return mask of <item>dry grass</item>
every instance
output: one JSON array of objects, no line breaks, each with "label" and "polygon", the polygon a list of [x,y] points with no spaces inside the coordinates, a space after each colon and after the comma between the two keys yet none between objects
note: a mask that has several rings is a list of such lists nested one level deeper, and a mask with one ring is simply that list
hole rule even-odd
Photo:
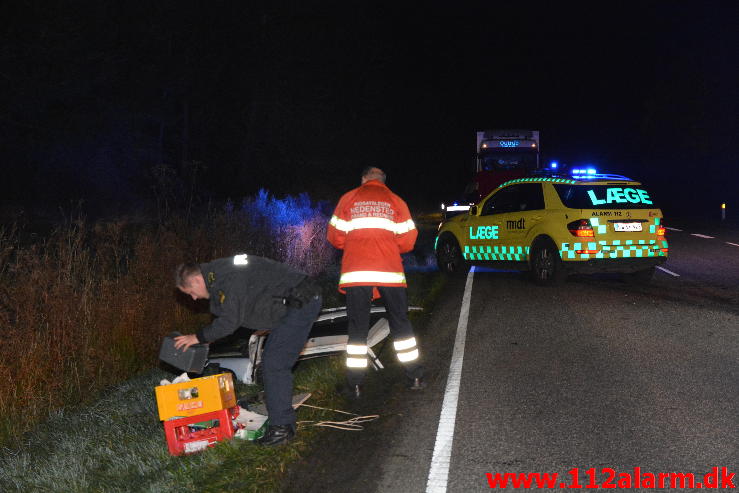
[{"label": "dry grass", "polygon": [[[63,408],[52,413],[48,420],[24,436],[23,444],[11,450],[0,447],[0,482],[3,492],[125,493],[136,492],[216,492],[229,491],[268,492],[277,490],[286,467],[309,448],[311,439],[323,430],[309,427],[301,428],[296,439],[284,447],[259,447],[248,441],[235,439],[222,442],[206,452],[185,456],[172,457],[168,454],[163,429],[158,417],[153,388],[163,378],[170,378],[169,374],[155,368],[107,389],[94,402],[76,409]],[[296,390],[312,392],[311,404],[335,409],[342,404],[332,389],[341,374],[341,358],[302,361],[296,374]],[[299,419],[313,421],[326,419],[326,412],[301,407],[298,412]],[[240,396],[257,391],[250,386],[236,385]]]},{"label": "dry grass", "polygon": [[161,337],[173,330],[191,332],[203,323],[205,315],[196,313],[177,301],[171,274],[173,267],[186,260],[204,261],[241,252],[264,255],[288,262],[313,274],[321,273],[336,257],[325,243],[325,220],[318,212],[301,224],[285,225],[265,238],[265,226],[250,221],[257,212],[244,206],[236,212],[227,209],[211,211],[195,225],[171,219],[166,225],[133,224],[123,220],[88,224],[81,217],[66,221],[41,242],[21,245],[17,229],[0,229],[0,439],[0,443],[16,438],[61,406],[85,401],[102,389],[156,365]]}]

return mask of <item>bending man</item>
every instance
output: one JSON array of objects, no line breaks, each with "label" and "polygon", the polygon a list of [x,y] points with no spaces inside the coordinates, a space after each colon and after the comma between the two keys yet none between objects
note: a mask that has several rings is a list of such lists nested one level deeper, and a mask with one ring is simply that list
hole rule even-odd
[{"label": "bending man", "polygon": [[175,347],[185,349],[196,343],[209,343],[231,334],[239,327],[270,331],[263,354],[265,398],[269,419],[268,431],[256,442],[263,445],[276,445],[290,440],[295,434],[296,417],[292,404],[293,381],[292,368],[304,346],[311,328],[321,309],[320,290],[316,283],[305,274],[286,265],[266,258],[242,254],[202,264],[181,264],[176,271],[176,287],[194,300],[209,299],[211,312],[216,318],[212,323],[198,330],[196,334],[185,335],[175,338]]}]

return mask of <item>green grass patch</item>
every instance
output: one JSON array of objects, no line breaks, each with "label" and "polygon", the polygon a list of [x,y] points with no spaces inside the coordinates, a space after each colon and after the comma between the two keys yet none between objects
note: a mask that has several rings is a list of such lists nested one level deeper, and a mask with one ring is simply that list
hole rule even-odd
[{"label": "green grass patch", "polygon": [[[5,492],[51,491],[76,492],[154,492],[221,491],[230,490],[262,492],[275,490],[288,464],[305,453],[317,428],[301,427],[295,440],[285,446],[265,448],[245,440],[235,439],[220,443],[215,447],[193,455],[173,457],[168,454],[162,423],[158,419],[154,388],[162,378],[172,378],[162,370],[153,370],[107,390],[101,398],[93,404],[77,409],[64,409],[54,412],[46,422],[25,435],[21,446],[14,449],[5,448],[0,451],[0,481]],[[333,390],[342,373],[340,357],[328,357],[300,362],[295,375],[296,392],[311,392],[310,405],[341,409],[342,403]],[[323,411],[300,407],[298,414],[299,421],[312,421],[336,417]],[[238,385],[239,396],[251,395],[259,390],[257,386]]]},{"label": "green grass patch", "polygon": [[[216,492],[229,491],[262,492],[278,491],[285,472],[292,463],[309,454],[319,433],[345,433],[300,423],[297,437],[287,445],[266,449],[246,440],[232,439],[195,455],[173,457],[168,454],[162,423],[158,419],[154,388],[164,378],[172,379],[171,375],[156,368],[105,390],[96,401],[83,406],[63,408],[51,413],[49,419],[28,432],[16,446],[0,449],[0,481],[4,492],[57,492],[74,493],[102,492]],[[336,385],[344,379],[343,355],[299,361],[295,373],[295,393],[311,392],[312,396],[305,404],[331,409],[348,410],[347,404],[335,391]],[[443,285],[444,279],[436,272],[409,273],[409,302],[428,309]],[[301,407],[298,411],[298,421],[343,420],[347,417],[329,411]],[[377,350],[388,372],[401,373],[388,339]],[[254,395],[260,390],[259,386],[238,384],[236,389],[239,397]],[[413,313],[414,324],[422,325],[423,314]],[[343,304],[343,296],[332,300]],[[5,426],[13,426],[6,419]]]}]

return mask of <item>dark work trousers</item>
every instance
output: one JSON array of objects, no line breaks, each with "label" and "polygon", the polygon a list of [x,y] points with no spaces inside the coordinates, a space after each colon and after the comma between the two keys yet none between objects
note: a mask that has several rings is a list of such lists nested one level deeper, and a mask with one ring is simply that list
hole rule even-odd
[{"label": "dark work trousers", "polygon": [[[356,286],[345,288],[346,295],[348,322],[348,344],[357,345],[366,345],[370,321],[370,312],[372,301],[372,286]],[[407,291],[406,287],[389,287],[377,286],[385,306],[392,338],[397,341],[414,337],[413,328],[408,318]],[[356,386],[362,382],[366,373],[366,368],[347,368],[347,384]],[[403,363],[408,378],[416,378],[423,376],[423,369],[418,360]]]},{"label": "dark work trousers", "polygon": [[321,308],[321,296],[316,296],[309,302],[303,305],[300,309],[288,308],[287,313],[270,332],[267,338],[262,358],[265,396],[270,425],[295,425],[296,417],[292,404],[293,388],[293,378],[292,369],[304,347],[312,326],[317,318]]}]

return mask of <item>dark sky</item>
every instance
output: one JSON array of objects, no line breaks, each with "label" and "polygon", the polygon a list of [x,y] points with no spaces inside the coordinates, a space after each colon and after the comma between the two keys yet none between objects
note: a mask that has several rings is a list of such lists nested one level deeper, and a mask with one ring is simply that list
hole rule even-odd
[{"label": "dark sky", "polygon": [[543,156],[573,163],[593,163],[606,172],[629,174],[650,184],[668,207],[679,208],[690,182],[692,199],[707,207],[712,200],[736,201],[739,67],[736,2],[625,2],[620,5],[566,2],[482,3],[423,2],[404,7],[374,2],[289,2],[99,2],[39,3],[6,7],[0,25],[4,43],[0,52],[0,157],[5,176],[3,200],[48,208],[80,197],[99,210],[120,213],[166,194],[182,198],[194,189],[201,197],[243,197],[264,186],[277,193],[308,192],[312,197],[332,200],[357,183],[360,167],[371,164],[386,168],[390,186],[414,205],[433,204],[459,191],[470,178],[476,130],[492,128],[540,129]]}]

